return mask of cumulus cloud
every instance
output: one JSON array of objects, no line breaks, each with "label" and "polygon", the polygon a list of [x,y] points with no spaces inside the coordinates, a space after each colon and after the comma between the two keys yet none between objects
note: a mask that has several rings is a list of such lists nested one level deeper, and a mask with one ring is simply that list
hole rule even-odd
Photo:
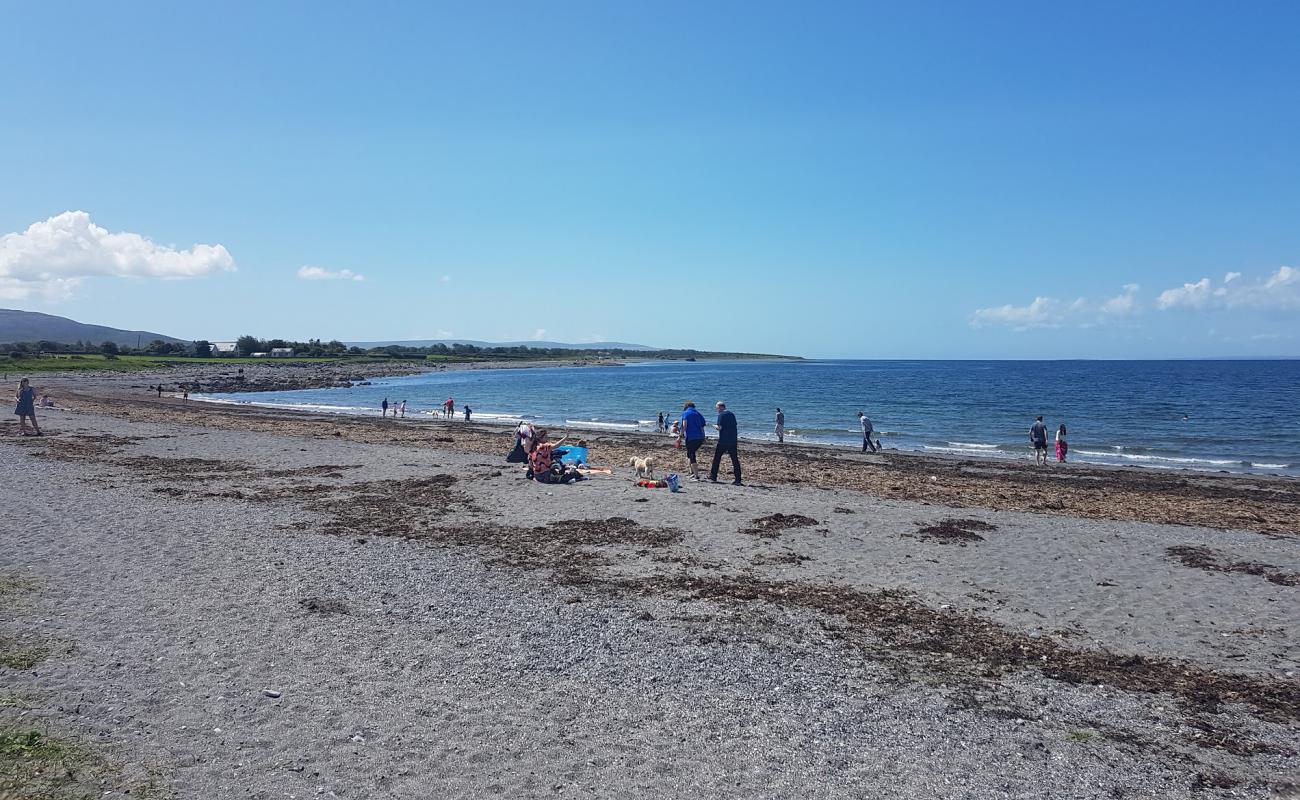
[{"label": "cumulus cloud", "polygon": [[363,281],[365,277],[348,269],[332,270],[317,266],[304,265],[297,270],[297,278],[305,280],[340,280]]},{"label": "cumulus cloud", "polygon": [[1181,287],[1164,290],[1157,298],[1156,303],[1157,307],[1162,310],[1179,307],[1202,308],[1209,304],[1213,296],[1212,284],[1208,277],[1194,283],[1186,283]]},{"label": "cumulus cloud", "polygon": [[0,299],[22,299],[37,297],[52,300],[62,299],[72,294],[85,278],[100,276],[137,277],[172,279],[196,277],[235,269],[235,262],[223,245],[197,244],[187,250],[158,244],[140,234],[127,232],[113,233],[93,223],[88,212],[68,211],[30,225],[26,230],[0,236]]},{"label": "cumulus cloud", "polygon": [[1281,266],[1274,273],[1257,280],[1243,280],[1240,272],[1228,272],[1217,287],[1210,278],[1204,277],[1198,281],[1163,291],[1157,299],[1157,307],[1162,310],[1179,309],[1205,310],[1212,309],[1300,310],[1300,270],[1289,266]]},{"label": "cumulus cloud", "polygon": [[546,333],[546,329],[542,328],[537,329],[532,337],[533,340],[541,340],[545,339]]},{"label": "cumulus cloud", "polygon": [[974,327],[1004,326],[1020,331],[1036,328],[1087,327],[1110,322],[1136,314],[1141,310],[1137,295],[1139,284],[1126,284],[1119,295],[1098,301],[1081,297],[1069,302],[1045,296],[1037,296],[1029,304],[1020,306],[1009,304],[975,310],[970,324]]}]

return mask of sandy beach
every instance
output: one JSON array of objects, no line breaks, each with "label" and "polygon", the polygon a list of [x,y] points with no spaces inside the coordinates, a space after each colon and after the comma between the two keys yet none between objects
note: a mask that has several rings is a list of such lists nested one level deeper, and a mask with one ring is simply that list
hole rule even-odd
[{"label": "sandy beach", "polygon": [[451,797],[686,797],[1187,798],[1291,796],[1300,780],[1300,552],[1300,483],[1278,478],[1091,468],[1037,470],[1030,464],[743,444],[747,486],[688,482],[681,493],[635,487],[627,457],[653,454],[661,471],[683,471],[685,458],[664,435],[589,435],[594,460],[614,473],[571,486],[538,486],[505,461],[510,433],[487,425],[289,413],[157,398],[142,390],[151,376],[50,379],[61,407],[40,415],[46,437],[16,438],[12,419],[0,427],[9,522],[0,554],[0,640],[12,655],[1,668],[0,719],[8,726],[34,726],[96,753],[95,796],[396,798]]}]

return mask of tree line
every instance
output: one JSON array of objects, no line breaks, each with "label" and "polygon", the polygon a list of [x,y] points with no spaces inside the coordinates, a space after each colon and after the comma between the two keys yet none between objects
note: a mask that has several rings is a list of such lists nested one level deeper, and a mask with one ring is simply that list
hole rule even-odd
[{"label": "tree line", "polygon": [[[586,358],[632,359],[645,357],[679,359],[702,357],[746,357],[754,354],[675,349],[653,350],[541,348],[523,345],[488,347],[457,343],[448,345],[441,343],[418,347],[395,345],[368,348],[350,347],[340,341],[265,339],[245,334],[235,341],[235,354],[245,357],[282,348],[292,349],[297,357],[335,357],[360,356],[417,359],[432,357],[462,360],[536,360]],[[96,344],[88,341],[66,343],[41,340],[0,344],[0,353],[16,359],[53,354],[101,354],[108,357],[123,355],[176,356],[209,358],[216,355],[212,343],[203,339],[190,342],[170,342],[155,340],[135,348],[107,341]]]}]

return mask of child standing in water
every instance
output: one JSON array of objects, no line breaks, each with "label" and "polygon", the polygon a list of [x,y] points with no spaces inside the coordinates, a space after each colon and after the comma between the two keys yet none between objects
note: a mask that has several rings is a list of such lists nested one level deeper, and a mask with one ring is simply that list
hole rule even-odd
[{"label": "child standing in water", "polygon": [[1060,424],[1055,438],[1056,446],[1056,455],[1059,462],[1066,462],[1067,458],[1068,450],[1066,427],[1063,423]]}]

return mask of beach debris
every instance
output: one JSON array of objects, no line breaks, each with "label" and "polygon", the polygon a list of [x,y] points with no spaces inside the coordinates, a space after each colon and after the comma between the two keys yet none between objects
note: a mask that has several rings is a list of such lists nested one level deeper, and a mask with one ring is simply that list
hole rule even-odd
[{"label": "beach debris", "polygon": [[275,699],[280,698],[282,694],[280,691],[271,689],[263,689],[262,692],[263,695],[268,698]]},{"label": "beach debris", "polygon": [[299,605],[307,611],[328,615],[333,614],[345,614],[349,613],[348,607],[342,602],[338,600],[330,598],[322,598],[313,596],[304,598],[299,601]]},{"label": "beach debris", "polygon": [[784,514],[779,512],[774,514],[752,520],[749,527],[742,529],[740,533],[767,538],[777,538],[782,530],[818,526],[818,521],[809,517],[798,514]]},{"label": "beach debris", "polygon": [[1193,545],[1180,545],[1166,548],[1166,556],[1177,560],[1184,566],[1211,572],[1232,573],[1240,573],[1262,577],[1274,584],[1285,586],[1300,586],[1300,573],[1287,571],[1275,566],[1258,562],[1230,560],[1226,555],[1209,547]]},{"label": "beach debris", "polygon": [[984,537],[980,536],[977,532],[988,532],[997,530],[997,526],[977,519],[947,518],[930,525],[922,525],[915,534],[903,534],[904,537],[938,541],[945,544],[955,543],[964,546],[968,543],[984,541]]}]

